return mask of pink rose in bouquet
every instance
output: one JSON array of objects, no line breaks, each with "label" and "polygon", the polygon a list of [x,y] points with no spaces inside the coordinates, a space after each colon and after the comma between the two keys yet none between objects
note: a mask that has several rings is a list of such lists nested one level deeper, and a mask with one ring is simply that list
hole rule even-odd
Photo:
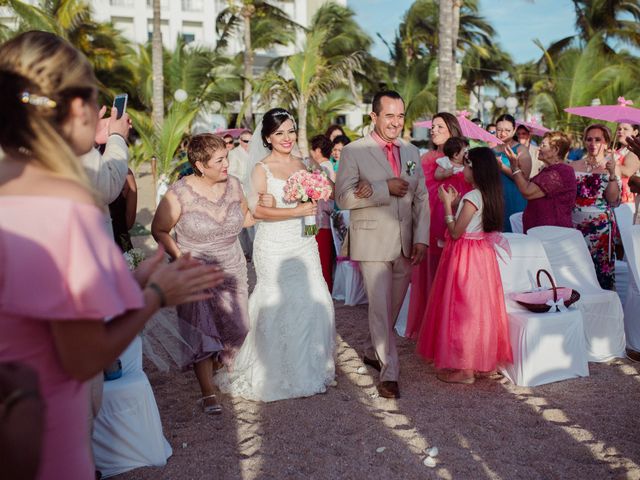
[{"label": "pink rose in bouquet", "polygon": [[[321,171],[306,171],[302,170],[294,173],[288,178],[284,187],[284,199],[288,202],[304,202],[326,200],[330,198],[332,191],[332,186],[326,174]],[[304,231],[305,235],[316,235],[318,230],[314,216],[307,216],[303,218],[305,226]]]}]

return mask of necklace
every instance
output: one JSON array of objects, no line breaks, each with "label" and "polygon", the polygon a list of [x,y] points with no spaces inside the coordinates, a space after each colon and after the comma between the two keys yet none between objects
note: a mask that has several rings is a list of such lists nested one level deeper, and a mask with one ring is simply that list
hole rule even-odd
[{"label": "necklace", "polygon": [[590,160],[592,157],[587,157],[586,156],[585,161],[586,169],[587,173],[591,173],[594,170],[602,167],[604,162],[602,162],[598,161],[597,157],[593,157],[594,160]]}]

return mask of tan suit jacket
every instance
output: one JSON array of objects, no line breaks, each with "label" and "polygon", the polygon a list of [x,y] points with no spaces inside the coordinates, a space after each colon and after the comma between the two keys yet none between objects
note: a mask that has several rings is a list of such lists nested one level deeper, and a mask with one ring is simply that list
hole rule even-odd
[{"label": "tan suit jacket", "polygon": [[[382,149],[370,134],[363,138],[349,144],[342,151],[335,188],[335,198],[340,208],[350,210],[349,249],[350,258],[357,261],[392,261],[401,254],[410,258],[413,244],[420,243],[428,245],[429,239],[429,203],[418,148],[406,142],[400,140],[401,178],[409,182],[409,190],[403,198],[390,195],[386,181],[394,177],[394,173]],[[373,194],[368,198],[358,198],[353,194],[360,180],[367,180],[373,188]],[[409,162],[414,162],[413,170],[408,167]]]}]

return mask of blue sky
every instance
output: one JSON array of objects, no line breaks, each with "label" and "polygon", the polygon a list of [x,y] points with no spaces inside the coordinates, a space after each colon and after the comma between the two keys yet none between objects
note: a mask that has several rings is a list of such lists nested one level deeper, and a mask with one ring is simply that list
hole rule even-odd
[{"label": "blue sky", "polygon": [[[496,40],[519,63],[539,58],[541,52],[532,42],[536,38],[542,41],[543,45],[548,46],[552,41],[560,39],[575,33],[575,14],[571,0],[480,0],[480,14],[486,18],[499,34]],[[413,2],[412,0],[347,0],[347,5],[356,12],[356,20],[375,40],[373,53],[380,58],[388,60],[388,51],[376,35],[379,32],[387,41],[391,42],[403,16]]]}]

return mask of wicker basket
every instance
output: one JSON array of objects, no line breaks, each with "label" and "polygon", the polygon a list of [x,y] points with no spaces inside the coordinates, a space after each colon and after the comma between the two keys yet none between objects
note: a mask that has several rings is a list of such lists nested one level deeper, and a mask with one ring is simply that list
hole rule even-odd
[{"label": "wicker basket", "polygon": [[[524,300],[526,299],[518,299],[517,297],[522,297],[522,293],[514,299],[516,302],[534,313],[547,313],[552,307],[544,303],[531,303]],[[549,298],[556,302],[559,300],[558,292],[560,288],[556,286],[555,282],[549,272],[543,269],[537,271],[536,279],[537,287],[541,287],[540,277],[543,272],[546,275],[553,287],[545,291],[551,294]],[[568,307],[580,299],[580,294],[576,290],[572,289],[568,298],[564,297],[564,303],[565,307]],[[533,292],[528,292],[524,295],[531,293],[535,293]]]}]

